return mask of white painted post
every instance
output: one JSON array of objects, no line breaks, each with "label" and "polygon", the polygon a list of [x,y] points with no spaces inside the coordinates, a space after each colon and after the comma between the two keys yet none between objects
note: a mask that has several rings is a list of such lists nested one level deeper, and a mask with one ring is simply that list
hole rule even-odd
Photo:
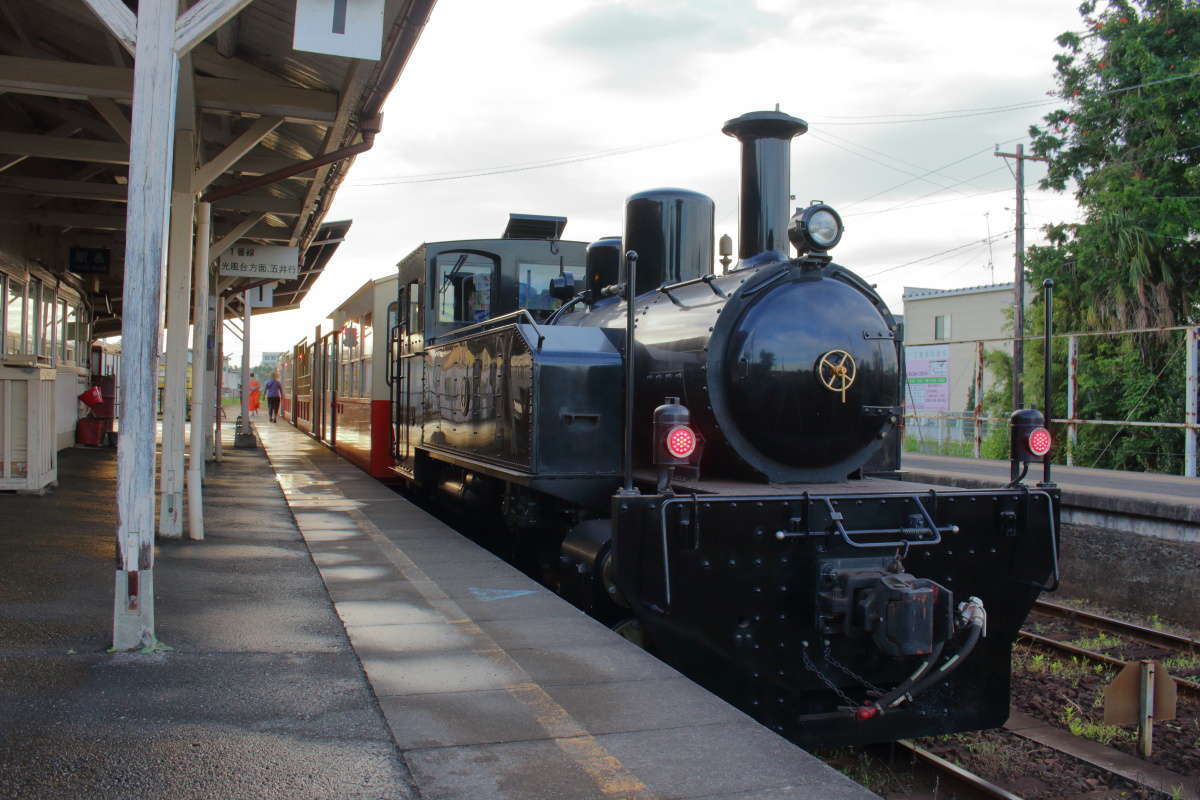
[{"label": "white painted post", "polygon": [[1074,466],[1074,458],[1077,444],[1078,424],[1074,421],[1077,417],[1076,403],[1077,391],[1077,378],[1078,356],[1077,351],[1078,337],[1074,335],[1068,337],[1068,361],[1067,394],[1068,442],[1066,465]]},{"label": "white painted post", "polygon": [[115,578],[113,649],[128,650],[155,643],[153,568],[154,541],[155,405],[162,278],[165,255],[178,63],[173,51],[177,0],[140,0],[137,22],[137,52],[134,68],[132,131],[128,185],[137,189],[128,193],[125,265],[122,295],[121,442],[118,451],[117,500],[118,519],[117,548],[119,563]]},{"label": "white painted post", "polygon": [[250,339],[252,308],[250,302],[250,290],[242,293],[243,310],[242,343],[241,398],[241,409],[243,424],[241,432],[235,440],[235,447],[252,449],[255,445],[250,423],[249,408],[250,382]]},{"label": "white painted post", "polygon": [[194,161],[194,132],[179,129],[175,136],[174,175],[172,192],[167,284],[167,358],[163,407],[161,472],[160,479],[161,493],[159,535],[165,538],[181,538],[183,534],[183,500],[185,461],[184,434],[187,400],[186,394],[188,333],[193,247],[192,235],[195,210],[195,196],[190,188]]},{"label": "white painted post", "polygon": [[1198,477],[1197,444],[1198,405],[1200,405],[1200,327],[1191,327],[1186,332],[1187,340],[1186,344],[1185,423],[1189,426],[1185,430],[1185,476]]},{"label": "white painted post", "polygon": [[219,463],[223,462],[223,383],[225,358],[224,353],[224,333],[226,306],[226,297],[219,292],[217,296],[215,311],[215,339],[216,404],[214,412],[214,460]]},{"label": "white painted post", "polygon": [[1150,758],[1153,750],[1153,732],[1155,712],[1154,706],[1157,662],[1144,659],[1139,662],[1138,747],[1140,755],[1144,758]]},{"label": "white painted post", "polygon": [[[210,461],[215,459],[215,425],[220,407],[219,378],[217,371],[219,367],[219,346],[218,339],[220,322],[218,308],[219,295],[212,289],[216,282],[210,262],[209,279],[209,295],[206,303],[207,313],[205,322],[207,353],[205,378],[206,382],[205,396],[207,401],[204,413],[205,433],[205,460]],[[210,247],[209,256],[211,260],[212,251]]]},{"label": "white painted post", "polygon": [[203,202],[197,204],[198,213],[193,263],[195,272],[192,376],[191,433],[188,467],[188,539],[201,541],[204,536],[202,479],[205,456],[205,402],[207,347],[207,304],[209,293],[209,249],[211,214],[211,204]]}]

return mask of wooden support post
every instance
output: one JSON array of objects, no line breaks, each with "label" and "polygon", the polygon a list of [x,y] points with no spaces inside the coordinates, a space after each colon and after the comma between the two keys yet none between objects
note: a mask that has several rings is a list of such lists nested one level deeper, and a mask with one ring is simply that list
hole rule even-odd
[{"label": "wooden support post", "polygon": [[243,424],[241,430],[235,438],[235,447],[239,448],[252,449],[256,447],[256,441],[251,428],[249,404],[250,391],[250,336],[252,309],[250,302],[250,291],[248,290],[241,294],[243,306],[242,347],[241,388],[241,413]]},{"label": "wooden support post", "polygon": [[140,0],[137,21],[137,56],[135,60],[129,185],[139,188],[128,197],[124,280],[122,292],[121,443],[118,449],[117,500],[118,519],[117,538],[118,567],[115,584],[113,649],[128,650],[155,644],[153,577],[154,534],[155,410],[162,275],[166,249],[167,212],[170,206],[170,182],[178,64],[172,46],[175,34],[176,0]]},{"label": "wooden support post", "polygon": [[1078,434],[1077,415],[1076,402],[1078,385],[1077,380],[1078,356],[1077,352],[1078,336],[1068,336],[1068,361],[1067,394],[1068,444],[1066,462],[1067,466],[1073,466],[1077,447]]},{"label": "wooden support post", "polygon": [[219,463],[223,462],[224,384],[223,384],[225,360],[224,349],[224,336],[226,305],[226,300],[223,294],[217,292],[214,319],[215,323],[214,328],[216,340],[215,366],[216,378],[216,401],[214,413],[215,422],[214,427],[214,460]]},{"label": "wooden support post", "polygon": [[1155,693],[1156,663],[1152,660],[1140,660],[1138,703],[1139,712],[1138,725],[1138,747],[1140,755],[1144,758],[1149,758],[1152,753],[1153,731],[1155,712]]},{"label": "wooden support post", "polygon": [[188,467],[188,539],[203,540],[204,534],[202,481],[205,456],[205,410],[208,316],[207,304],[209,295],[209,248],[211,220],[211,204],[202,202],[197,204],[198,211],[193,264],[195,273],[192,375],[191,432]]},{"label": "wooden support post", "polygon": [[[206,402],[204,413],[205,461],[212,461],[215,457],[215,444],[214,427],[220,407],[220,399],[218,379],[219,359],[218,327],[220,323],[218,302],[219,298],[214,288],[216,282],[211,260],[212,252],[210,247],[209,254],[209,295],[206,303],[207,313],[205,323],[206,346],[207,350],[205,378],[206,384],[205,396]],[[207,473],[207,464],[205,464],[205,476]]]},{"label": "wooden support post", "polygon": [[181,538],[183,534],[183,503],[185,462],[184,432],[187,403],[186,387],[189,314],[193,248],[192,233],[195,208],[195,196],[191,190],[195,146],[194,132],[179,129],[176,134],[173,190],[171,194],[171,211],[167,285],[167,354],[163,403],[160,518],[159,535],[165,538]]}]

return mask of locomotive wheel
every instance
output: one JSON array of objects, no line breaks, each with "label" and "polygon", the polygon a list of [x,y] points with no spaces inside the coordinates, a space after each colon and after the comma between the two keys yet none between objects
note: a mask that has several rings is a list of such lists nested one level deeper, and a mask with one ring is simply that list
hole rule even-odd
[{"label": "locomotive wheel", "polygon": [[644,632],[642,627],[640,621],[635,618],[628,618],[612,625],[611,628],[614,632],[643,649],[646,649],[646,644]]}]

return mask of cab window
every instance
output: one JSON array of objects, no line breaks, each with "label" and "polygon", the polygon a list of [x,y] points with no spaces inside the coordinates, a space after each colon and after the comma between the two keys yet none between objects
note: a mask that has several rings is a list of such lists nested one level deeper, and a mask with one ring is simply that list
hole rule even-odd
[{"label": "cab window", "polygon": [[436,255],[434,268],[436,289],[433,300],[438,321],[442,323],[474,323],[484,321],[491,317],[498,265],[494,258],[476,253],[450,252]]},{"label": "cab window", "polygon": [[541,264],[521,262],[518,265],[518,305],[531,310],[554,311],[562,305],[563,301],[553,297],[550,292],[552,279],[562,276],[577,276],[581,284],[585,276],[585,269],[555,264]]}]

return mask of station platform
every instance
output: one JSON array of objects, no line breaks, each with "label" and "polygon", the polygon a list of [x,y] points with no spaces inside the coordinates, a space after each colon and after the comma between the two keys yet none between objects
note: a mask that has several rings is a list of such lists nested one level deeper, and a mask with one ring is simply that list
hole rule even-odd
[{"label": "station platform", "polygon": [[226,450],[226,462],[211,467],[206,485],[207,540],[158,543],[155,582],[158,636],[172,650],[108,655],[112,608],[115,457],[113,451],[71,449],[60,454],[60,486],[46,497],[0,496],[0,710],[0,797],[208,798],[695,798],[759,800],[814,797],[851,800],[875,796],[689,681],[288,425],[257,422],[262,450]]},{"label": "station platform", "polygon": [[[1097,511],[1138,516],[1200,526],[1200,478],[1053,465],[1052,479],[1062,489],[1064,505]],[[1001,486],[1009,482],[1009,461],[907,453],[901,456],[906,480],[978,488]],[[1032,485],[1041,479],[1041,465],[1032,463],[1026,482]]]}]

